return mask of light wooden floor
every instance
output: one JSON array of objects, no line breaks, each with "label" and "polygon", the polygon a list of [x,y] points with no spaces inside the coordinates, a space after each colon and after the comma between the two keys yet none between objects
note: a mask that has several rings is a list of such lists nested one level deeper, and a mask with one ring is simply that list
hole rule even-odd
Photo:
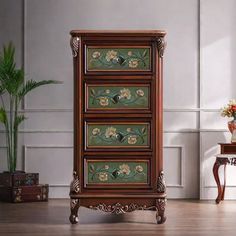
[{"label": "light wooden floor", "polygon": [[213,235],[236,236],[236,201],[226,201],[218,205],[211,201],[185,201],[169,200],[167,207],[167,220],[165,224],[159,226],[155,222],[155,212],[149,211],[139,211],[117,216],[104,213],[83,208],[80,209],[80,223],[76,225],[70,225],[68,220],[69,212],[69,200],[50,200],[49,203],[28,203],[16,204],[0,203],[0,236],[4,236],[15,235],[20,236],[24,235],[29,236],[46,236],[51,235],[55,236],[78,235],[78,236],[85,235],[118,236],[126,235],[130,236],[135,235],[140,235],[144,236],[149,235],[194,235],[209,236]]}]

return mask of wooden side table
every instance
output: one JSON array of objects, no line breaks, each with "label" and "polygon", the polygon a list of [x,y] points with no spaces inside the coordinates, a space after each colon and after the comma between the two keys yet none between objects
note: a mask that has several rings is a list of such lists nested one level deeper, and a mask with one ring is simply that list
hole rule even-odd
[{"label": "wooden side table", "polygon": [[[226,165],[231,165],[236,166],[236,144],[234,143],[219,143],[221,147],[221,154],[219,154],[216,156],[216,160],[213,167],[213,172],[215,180],[217,184],[218,190],[218,195],[216,199],[216,203],[218,204],[221,203],[219,202],[224,200],[225,191],[226,181]],[[219,174],[219,168],[222,164],[224,167],[224,182],[222,186],[220,181]]]}]

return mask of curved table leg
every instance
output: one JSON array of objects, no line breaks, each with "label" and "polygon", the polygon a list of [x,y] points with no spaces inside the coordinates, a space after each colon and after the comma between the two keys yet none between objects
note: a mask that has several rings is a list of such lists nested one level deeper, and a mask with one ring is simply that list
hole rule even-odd
[{"label": "curved table leg", "polygon": [[226,164],[224,164],[224,181],[223,190],[221,198],[222,202],[224,199],[225,194],[226,180]]},{"label": "curved table leg", "polygon": [[218,195],[215,201],[216,201],[217,204],[219,204],[222,199],[222,193],[223,195],[222,187],[220,183],[219,174],[219,170],[220,164],[216,161],[213,167],[213,172],[214,176],[218,189]]}]

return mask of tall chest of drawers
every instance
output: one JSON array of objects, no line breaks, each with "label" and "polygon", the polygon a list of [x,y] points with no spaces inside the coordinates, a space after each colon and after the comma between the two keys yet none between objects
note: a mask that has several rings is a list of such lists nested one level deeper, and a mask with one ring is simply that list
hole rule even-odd
[{"label": "tall chest of drawers", "polygon": [[119,214],[139,210],[156,210],[157,223],[165,223],[166,188],[163,171],[162,142],[162,91],[163,57],[165,45],[165,32],[156,30],[142,31],[90,31],[72,30],[71,35],[71,44],[74,68],[74,171],[70,189],[71,207],[70,222],[78,223],[78,210],[80,206]]}]

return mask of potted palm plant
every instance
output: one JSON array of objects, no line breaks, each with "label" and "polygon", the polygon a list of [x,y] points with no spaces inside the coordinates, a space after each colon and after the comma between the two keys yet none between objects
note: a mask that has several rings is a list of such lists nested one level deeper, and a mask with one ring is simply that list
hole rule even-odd
[{"label": "potted palm plant", "polygon": [[[15,57],[15,49],[12,43],[10,43],[6,46],[3,46],[3,50],[0,54],[0,121],[5,129],[6,139],[7,155],[6,155],[8,167],[8,171],[0,174],[0,186],[5,186],[3,185],[11,186],[14,181],[14,177],[17,181],[13,184],[19,185],[23,183],[24,185],[27,180],[29,185],[31,180],[37,184],[38,178],[36,173],[36,176],[28,175],[19,175],[22,177],[16,177],[21,173],[16,171],[18,152],[17,154],[18,140],[18,127],[26,118],[21,111],[19,115],[19,107],[23,99],[28,93],[37,88],[44,85],[61,83],[59,81],[51,80],[33,81],[35,80],[25,80],[25,74],[23,68],[16,68]],[[6,99],[9,100],[6,105]]]}]

